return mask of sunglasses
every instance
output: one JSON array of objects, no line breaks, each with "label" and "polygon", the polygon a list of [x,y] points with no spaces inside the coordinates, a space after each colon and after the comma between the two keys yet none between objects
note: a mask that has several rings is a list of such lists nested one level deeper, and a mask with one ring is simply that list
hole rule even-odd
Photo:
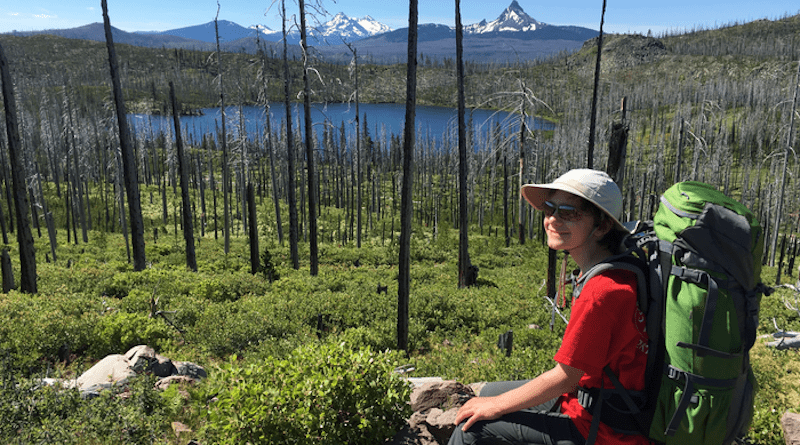
[{"label": "sunglasses", "polygon": [[557,216],[566,222],[576,222],[582,219],[583,213],[580,209],[570,205],[559,204],[555,204],[549,201],[544,201],[542,210],[547,217],[553,216]]}]

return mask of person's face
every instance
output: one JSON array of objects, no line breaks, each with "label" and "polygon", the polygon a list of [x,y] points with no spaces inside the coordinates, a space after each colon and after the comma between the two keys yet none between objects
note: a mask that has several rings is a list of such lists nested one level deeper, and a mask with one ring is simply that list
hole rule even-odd
[{"label": "person's face", "polygon": [[[585,245],[596,231],[596,223],[591,213],[583,209],[584,203],[580,197],[564,191],[557,190],[547,198],[545,206],[544,228],[547,235],[547,242],[549,247],[555,250],[564,250],[571,251]],[[547,202],[553,205],[548,207]],[[560,207],[569,206],[565,209]]]}]

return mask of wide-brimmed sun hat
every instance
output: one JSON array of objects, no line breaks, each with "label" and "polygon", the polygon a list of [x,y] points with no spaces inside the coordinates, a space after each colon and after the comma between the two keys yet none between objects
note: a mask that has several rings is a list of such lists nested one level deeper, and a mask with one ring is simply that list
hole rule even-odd
[{"label": "wide-brimmed sun hat", "polygon": [[543,210],[544,203],[551,191],[560,190],[582,197],[596,206],[611,218],[615,225],[616,230],[629,232],[620,221],[623,204],[621,190],[608,174],[602,171],[587,169],[573,169],[562,175],[549,184],[527,184],[523,185],[520,192],[527,202],[539,211]]}]

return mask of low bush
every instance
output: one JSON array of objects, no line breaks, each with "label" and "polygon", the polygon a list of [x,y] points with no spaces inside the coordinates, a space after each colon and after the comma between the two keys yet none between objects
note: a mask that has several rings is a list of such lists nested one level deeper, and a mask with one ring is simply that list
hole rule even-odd
[{"label": "low bush", "polygon": [[43,386],[36,379],[21,377],[5,364],[0,364],[0,424],[0,436],[6,444],[29,444],[42,443],[67,445],[113,443],[140,444],[155,443],[157,438],[163,437],[170,419],[176,415],[181,404],[176,390],[161,392],[153,388],[155,380],[153,376],[141,376],[131,380],[125,387],[118,387],[104,392],[98,397],[91,399],[83,399],[78,390]]},{"label": "low bush", "polygon": [[0,347],[9,357],[13,358],[13,368],[18,369],[35,370],[65,357],[73,351],[86,350],[93,341],[93,328],[103,309],[101,299],[66,293],[51,295],[42,294],[31,296],[15,292],[11,292],[0,299]]},{"label": "low bush", "polygon": [[217,401],[211,404],[206,431],[207,438],[214,443],[227,444],[258,443],[314,443],[335,445],[346,444],[371,444],[382,443],[401,429],[410,413],[408,402],[411,390],[409,384],[393,371],[398,355],[394,353],[377,353],[368,348],[353,350],[344,344],[325,343],[302,346],[285,359],[268,359],[258,363],[238,364],[235,357],[214,373],[208,389],[217,395]]},{"label": "low bush", "polygon": [[149,345],[159,350],[166,347],[175,334],[164,321],[152,318],[144,314],[136,313],[115,312],[100,317],[94,329],[93,340],[88,351],[93,355],[99,357],[110,354],[118,354],[123,353],[134,346],[144,344]]}]

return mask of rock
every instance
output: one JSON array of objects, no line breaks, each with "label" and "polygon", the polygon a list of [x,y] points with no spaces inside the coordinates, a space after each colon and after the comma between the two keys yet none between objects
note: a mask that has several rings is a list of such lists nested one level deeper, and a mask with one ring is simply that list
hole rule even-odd
[{"label": "rock", "polygon": [[800,445],[800,414],[793,413],[786,411],[781,418],[781,425],[784,432],[784,437],[786,445]]},{"label": "rock", "polygon": [[475,382],[477,383],[472,383],[468,385],[472,390],[475,395],[476,396],[480,396],[481,392],[481,391],[486,384],[486,382]]},{"label": "rock", "polygon": [[412,409],[416,412],[426,412],[433,408],[448,409],[455,406],[461,406],[467,400],[475,395],[471,388],[455,381],[443,381],[423,384],[423,385],[414,389],[411,395],[411,403]]},{"label": "rock", "polygon": [[133,369],[137,372],[144,372],[148,370],[153,362],[156,360],[156,354],[154,348],[144,345],[140,345],[132,348],[127,352],[125,353],[125,357],[130,361],[132,369]]},{"label": "rock", "polygon": [[125,355],[115,354],[106,357],[82,374],[77,380],[77,384],[78,388],[84,391],[93,391],[110,387],[116,384],[123,384],[129,379],[136,375]]},{"label": "rock", "polygon": [[186,425],[180,422],[175,421],[171,423],[171,426],[175,434],[178,438],[180,438],[182,434],[191,434],[193,431]]},{"label": "rock", "polygon": [[197,380],[193,378],[187,376],[175,375],[171,375],[173,376],[168,376],[157,381],[155,385],[154,385],[156,389],[163,390],[167,389],[170,385],[175,384],[194,384]]},{"label": "rock", "polygon": [[444,411],[438,408],[434,408],[430,410],[424,421],[428,428],[428,430],[440,444],[446,444],[455,428],[456,427],[454,423],[459,407],[455,407]]},{"label": "rock", "polygon": [[427,415],[417,412],[412,415],[405,428],[395,435],[389,445],[439,445],[438,441],[429,430],[425,422]]},{"label": "rock", "polygon": [[172,362],[169,358],[156,354],[154,349],[143,344],[132,348],[124,354],[115,354],[105,357],[76,379],[59,379],[45,378],[38,381],[40,387],[55,386],[65,389],[78,388],[83,399],[97,398],[102,390],[109,389],[117,385],[123,385],[131,378],[140,373],[149,373],[162,378],[156,383],[155,388],[163,390],[175,383],[186,383],[191,384],[208,376],[205,369],[199,365],[189,362]]},{"label": "rock", "polygon": [[178,361],[173,363],[176,369],[176,375],[187,376],[196,379],[203,379],[207,377],[207,373],[204,368],[196,364],[189,362],[182,362]]},{"label": "rock", "polygon": [[455,428],[454,421],[458,410],[464,402],[475,395],[472,388],[454,381],[444,381],[438,378],[431,379],[418,379],[412,392],[410,402],[414,413],[408,420],[407,426],[395,436],[389,444],[394,445],[443,445],[447,443],[452,432]]},{"label": "rock", "polygon": [[151,363],[150,369],[148,371],[153,373],[156,377],[166,377],[178,374],[177,370],[173,363],[170,359],[163,356],[157,355],[155,361]]},{"label": "rock", "polygon": [[410,382],[414,388],[422,386],[427,383],[438,382],[443,382],[444,380],[440,377],[409,377],[406,379]]}]

